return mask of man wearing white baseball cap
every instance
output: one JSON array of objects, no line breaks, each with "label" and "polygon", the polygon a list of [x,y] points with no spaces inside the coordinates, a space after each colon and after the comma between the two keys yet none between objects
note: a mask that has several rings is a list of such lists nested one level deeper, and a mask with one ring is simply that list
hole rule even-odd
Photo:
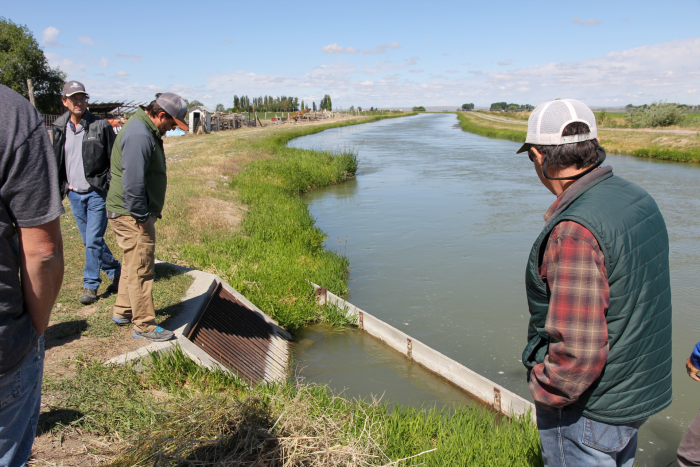
[{"label": "man wearing white baseball cap", "polygon": [[614,175],[611,167],[600,167],[606,155],[598,140],[594,113],[584,104],[574,99],[562,99],[540,104],[529,118],[526,142],[517,153],[527,151],[540,180],[557,198],[544,215],[545,226],[532,247],[526,272],[526,288],[530,318],[527,345],[521,358],[528,371],[528,383],[536,403],[537,421],[545,466],[632,466],[637,448],[637,431],[648,417],[666,408],[672,401],[671,374],[671,300],[668,233],[662,216],[653,198],[637,185]]},{"label": "man wearing white baseball cap", "polygon": [[112,319],[117,325],[134,324],[133,338],[144,338],[154,341],[165,341],[173,338],[173,333],[157,325],[152,294],[155,258],[155,220],[160,218],[164,204],[167,184],[166,165],[162,137],[168,131],[177,126],[184,130],[189,129],[185,121],[187,106],[179,96],[173,93],[161,93],[146,107],[141,107],[126,123],[118,134],[113,147],[111,159],[111,184],[107,199],[107,214],[119,246],[123,250],[122,271]]}]

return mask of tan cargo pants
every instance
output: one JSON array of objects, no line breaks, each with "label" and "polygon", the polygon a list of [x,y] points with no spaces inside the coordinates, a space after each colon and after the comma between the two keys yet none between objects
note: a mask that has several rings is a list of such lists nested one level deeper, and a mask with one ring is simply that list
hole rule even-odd
[{"label": "tan cargo pants", "polygon": [[148,332],[156,327],[155,314],[152,292],[152,287],[155,275],[154,271],[155,259],[155,217],[150,217],[148,222],[141,225],[145,228],[140,230],[139,225],[132,216],[122,216],[114,219],[109,219],[110,225],[115,234],[118,246],[123,250],[122,269],[118,290],[118,294],[113,311],[113,317],[130,319],[139,332]]}]

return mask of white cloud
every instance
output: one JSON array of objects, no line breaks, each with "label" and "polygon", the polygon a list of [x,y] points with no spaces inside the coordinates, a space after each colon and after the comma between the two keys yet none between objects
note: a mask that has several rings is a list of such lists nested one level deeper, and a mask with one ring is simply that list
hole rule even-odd
[{"label": "white cloud", "polygon": [[120,70],[120,71],[117,72],[115,76],[120,77],[128,77],[129,75],[129,73]]},{"label": "white cloud", "polygon": [[[336,43],[332,43],[321,48],[323,53],[334,54],[354,54],[359,53],[359,50],[352,47],[345,47],[341,46]],[[361,54],[380,54],[384,53],[388,49],[398,49],[402,46],[396,42],[394,42],[388,45],[382,44],[377,46],[373,49],[363,49]]]},{"label": "white cloud", "polygon": [[77,40],[83,44],[90,46],[94,45],[95,43],[90,37],[86,36],[80,36]]},{"label": "white cloud", "polygon": [[129,60],[134,63],[139,63],[140,61],[143,57],[139,55],[135,55],[127,54],[116,53],[115,56],[118,58],[125,58]]},{"label": "white cloud", "polygon": [[458,70],[447,70],[445,73],[451,74],[458,73]]},{"label": "white cloud", "polygon": [[109,64],[109,62],[107,56],[103,56],[100,60],[99,62],[99,66],[103,68],[107,68]]},{"label": "white cloud", "polygon": [[54,27],[50,26],[42,31],[42,44],[50,47],[63,46],[57,42],[57,38],[61,31]]},{"label": "white cloud", "polygon": [[365,54],[379,54],[383,53],[388,49],[397,49],[401,48],[400,44],[396,43],[398,42],[393,42],[392,44],[388,45],[379,45],[373,49],[363,49],[362,53]]},{"label": "white cloud", "polygon": [[87,67],[86,63],[80,61],[76,61],[71,58],[62,56],[64,55],[49,52],[45,52],[45,55],[51,67],[54,68],[58,67],[63,71],[67,73],[69,81],[73,77],[78,76],[82,77],[87,75],[86,67]]},{"label": "white cloud", "polygon": [[340,54],[344,53],[353,54],[358,53],[358,51],[351,47],[345,47],[339,46],[336,42],[325,46],[321,49],[323,53],[334,54]]},{"label": "white cloud", "polygon": [[508,59],[506,60],[497,62],[497,65],[500,66],[506,66],[510,65],[515,61],[512,59]]},{"label": "white cloud", "polygon": [[[578,98],[591,105],[603,105],[607,102],[642,104],[657,100],[665,100],[698,104],[700,69],[700,38],[649,45],[633,49],[617,51],[591,59],[516,67],[500,68],[496,71],[466,70],[458,76],[444,72],[445,78],[428,76],[427,71],[438,72],[431,69],[408,69],[409,60],[379,61],[369,68],[342,61],[313,68],[304,73],[277,75],[256,73],[252,70],[240,70],[210,75],[200,87],[172,84],[172,78],[161,77],[165,81],[152,84],[128,83],[115,86],[115,81],[126,77],[99,78],[95,75],[82,81],[89,87],[91,96],[102,99],[124,99],[150,101],[155,93],[167,90],[178,93],[188,99],[197,99],[210,106],[220,102],[228,105],[234,94],[316,96],[315,101],[325,94],[330,94],[335,104],[344,107],[351,105],[390,107],[411,105],[415,102],[422,102],[426,105],[457,105],[456,99],[483,104],[505,100],[512,102],[536,104],[558,97]],[[378,70],[393,67],[394,71],[376,74]],[[54,66],[55,56],[50,56],[50,63]],[[404,69],[400,75],[395,72]]]},{"label": "white cloud", "polygon": [[596,25],[601,24],[601,21],[595,19],[591,19],[585,20],[586,21],[581,20],[579,16],[577,16],[573,18],[571,22],[578,25],[583,26]]}]

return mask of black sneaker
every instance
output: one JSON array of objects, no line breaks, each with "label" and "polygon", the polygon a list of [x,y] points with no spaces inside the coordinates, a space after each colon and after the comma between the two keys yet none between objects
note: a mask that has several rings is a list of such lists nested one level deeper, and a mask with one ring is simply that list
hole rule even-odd
[{"label": "black sneaker", "polygon": [[113,294],[118,293],[118,290],[120,278],[120,272],[116,272],[111,284],[107,287],[106,292],[108,294]]},{"label": "black sneaker", "polygon": [[174,336],[174,333],[159,326],[148,332],[141,332],[134,328],[132,335],[132,337],[137,339],[141,338],[145,338],[151,341],[155,342],[159,342],[171,340]]},{"label": "black sneaker", "polygon": [[98,300],[98,298],[95,290],[84,288],[84,290],[81,296],[80,297],[80,302],[84,305],[88,305],[92,304]]}]

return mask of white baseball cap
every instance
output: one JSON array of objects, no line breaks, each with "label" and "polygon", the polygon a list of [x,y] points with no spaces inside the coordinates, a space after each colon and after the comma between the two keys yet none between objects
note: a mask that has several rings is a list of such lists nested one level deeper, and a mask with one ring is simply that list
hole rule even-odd
[{"label": "white baseball cap", "polygon": [[[532,145],[559,145],[591,140],[597,138],[597,130],[595,116],[589,107],[582,102],[574,99],[559,99],[541,104],[533,111],[528,120],[528,128],[526,142],[516,153],[520,153],[528,151]],[[562,136],[563,129],[572,122],[581,122],[587,124],[590,130],[588,133],[568,136]]]}]

